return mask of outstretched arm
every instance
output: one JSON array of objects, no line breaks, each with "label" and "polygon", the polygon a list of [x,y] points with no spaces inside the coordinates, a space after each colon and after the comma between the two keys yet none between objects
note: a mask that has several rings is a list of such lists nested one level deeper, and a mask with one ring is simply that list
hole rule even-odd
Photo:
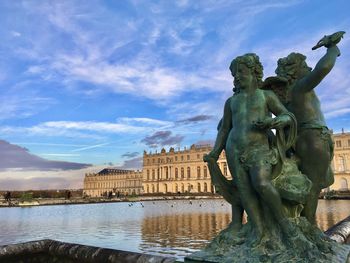
[{"label": "outstretched arm", "polygon": [[208,155],[216,160],[218,159],[220,154],[224,148],[225,147],[228,135],[232,127],[232,114],[230,105],[231,99],[230,97],[226,102],[224,108],[224,112],[220,127],[219,127],[217,136],[213,150],[208,154]]},{"label": "outstretched arm", "polygon": [[327,49],[327,53],[321,58],[314,69],[308,74],[296,83],[295,90],[298,91],[304,92],[308,92],[314,89],[324,78],[331,70],[335,64],[336,58],[340,55],[340,51],[336,45],[333,45]]}]

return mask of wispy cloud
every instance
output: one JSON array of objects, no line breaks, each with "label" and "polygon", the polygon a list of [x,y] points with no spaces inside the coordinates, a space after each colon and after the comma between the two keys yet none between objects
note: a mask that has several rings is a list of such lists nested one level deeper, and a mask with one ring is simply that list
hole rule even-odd
[{"label": "wispy cloud", "polygon": [[79,154],[63,153],[43,153],[40,155],[44,156],[55,157],[73,157],[80,156]]},{"label": "wispy cloud", "polygon": [[138,152],[126,152],[128,153],[123,153],[125,154],[121,155],[121,157],[126,158],[133,158],[141,154]]},{"label": "wispy cloud", "polygon": [[41,170],[45,171],[50,170],[73,170],[85,168],[91,165],[88,164],[78,163],[48,160],[35,155],[29,152],[28,149],[0,140],[0,153],[2,157],[0,161],[0,170],[16,169],[23,170]]},{"label": "wispy cloud", "polygon": [[105,168],[104,164],[103,166],[93,166],[81,169],[76,170],[56,171],[43,171],[39,170],[23,171],[16,170],[0,171],[0,190],[27,190],[50,189],[79,189],[83,188],[83,180],[86,173],[96,173]]},{"label": "wispy cloud", "polygon": [[172,131],[158,131],[153,134],[142,139],[141,142],[152,148],[158,148],[156,147],[166,146],[179,145],[185,137],[181,135],[172,135]]},{"label": "wispy cloud", "polygon": [[76,149],[72,150],[72,152],[78,152],[88,150],[102,147],[111,144],[109,143],[101,143],[103,144],[98,144],[89,146]]},{"label": "wispy cloud", "polygon": [[[56,28],[57,33],[63,32],[68,35],[74,47],[74,49],[54,51],[49,60],[42,60],[41,54],[44,43],[35,44],[38,51],[37,57],[43,63],[30,66],[26,72],[33,74],[46,75],[60,75],[64,83],[71,88],[77,89],[81,92],[92,95],[101,92],[122,93],[145,97],[156,101],[168,100],[191,90],[196,90],[204,86],[210,89],[224,88],[215,76],[218,74],[201,74],[184,69],[167,66],[157,54],[157,46],[153,46],[158,37],[162,37],[162,41],[172,43],[171,48],[161,49],[165,56],[170,56],[173,52],[182,56],[190,55],[196,57],[196,46],[201,45],[207,29],[201,18],[201,14],[224,11],[226,17],[228,10],[228,6],[234,5],[223,2],[218,3],[195,4],[195,9],[198,15],[191,18],[174,15],[178,17],[178,24],[171,23],[161,15],[163,10],[168,9],[169,5],[157,5],[158,15],[152,16],[154,9],[145,8],[145,13],[152,26],[145,28],[145,32],[138,40],[153,38],[153,43],[141,45],[141,50],[135,51],[132,60],[125,63],[112,62],[107,58],[116,52],[121,44],[110,45],[111,41],[121,42],[116,37],[108,39],[108,45],[99,35],[103,32],[89,30],[81,26],[83,22],[87,22],[89,17],[89,10],[87,6],[64,2],[44,5],[36,8],[41,15],[41,19],[45,19]],[[222,59],[214,59],[220,66],[215,68],[222,68],[221,64],[233,55],[240,46],[242,42],[249,34],[247,30],[241,30],[245,27],[250,28],[252,24],[250,17],[274,8],[286,8],[292,5],[296,5],[299,1],[291,1],[287,3],[281,3],[273,1],[262,3],[255,1],[242,2],[238,0],[239,9],[235,9],[235,13],[229,27],[224,27],[219,31],[220,43],[219,49],[214,53]],[[138,21],[134,23],[129,21],[120,28],[118,33],[124,37],[124,44],[132,40],[132,32],[136,32],[143,24]],[[93,89],[79,89],[75,82],[86,82],[96,85]],[[100,7],[96,12],[107,16],[111,15],[109,11]],[[203,72],[213,72],[213,67],[203,64]],[[181,4],[181,8],[191,8],[185,4]],[[92,18],[99,20],[98,16]],[[198,65],[198,61],[193,61]],[[131,33],[127,33],[128,29]]]},{"label": "wispy cloud", "polygon": [[[14,126],[10,126],[6,125],[0,126],[0,134],[22,134],[28,136],[43,136],[48,137],[52,136],[71,137],[102,139],[104,135],[113,134],[145,134],[154,130],[172,126],[172,122],[158,120],[146,118],[119,118],[117,123],[107,122],[81,121],[53,121],[40,123],[36,125],[28,127]],[[99,148],[107,145],[110,143],[99,143],[97,144],[84,146],[80,148],[73,150],[73,152],[84,151],[90,149]]]},{"label": "wispy cloud", "polygon": [[172,122],[155,119],[149,118],[138,118],[124,117],[117,120],[121,122],[121,123],[134,124],[149,125],[154,126],[165,127],[173,124],[172,123]]},{"label": "wispy cloud", "polygon": [[32,97],[21,97],[17,95],[5,96],[0,96],[1,101],[3,101],[0,106],[0,120],[15,119],[27,118],[47,109],[49,107],[57,103],[55,99],[51,98],[39,97],[35,97],[35,95]]},{"label": "wispy cloud", "polygon": [[211,119],[213,117],[210,115],[198,115],[196,116],[195,116],[188,118],[176,121],[177,123],[182,124],[190,124],[206,121]]}]

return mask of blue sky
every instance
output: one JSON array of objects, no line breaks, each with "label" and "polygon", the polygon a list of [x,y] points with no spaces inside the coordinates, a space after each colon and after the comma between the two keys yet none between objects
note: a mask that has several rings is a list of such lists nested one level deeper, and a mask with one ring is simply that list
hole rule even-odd
[{"label": "blue sky", "polygon": [[158,151],[162,148],[189,146],[194,143],[203,143],[213,141],[216,135],[216,125],[221,116],[224,102],[232,93],[232,79],[228,67],[233,58],[248,52],[257,52],[264,66],[264,77],[273,76],[278,58],[286,56],[293,51],[305,54],[309,65],[313,67],[325,53],[324,47],[312,52],[311,48],[322,36],[341,30],[348,31],[339,46],[342,53],[332,71],[317,89],[328,124],[335,132],[350,130],[350,37],[350,4],[349,0],[329,1],[260,1],[256,0],[234,1],[140,1],[133,0],[127,1],[4,1],[0,1],[0,99],[0,141],[22,147],[24,152],[46,160],[86,164],[92,166],[73,169],[58,165],[56,170],[49,170],[38,165],[29,170],[19,164],[15,167],[5,167],[0,173],[0,189],[37,187],[41,188],[80,187],[84,173],[88,171],[96,171],[107,165],[138,169],[143,151]]}]

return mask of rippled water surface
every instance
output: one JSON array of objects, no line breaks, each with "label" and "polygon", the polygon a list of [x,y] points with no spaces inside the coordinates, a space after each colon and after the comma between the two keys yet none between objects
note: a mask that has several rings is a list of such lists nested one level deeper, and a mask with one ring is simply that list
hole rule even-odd
[{"label": "rippled water surface", "polygon": [[[76,205],[46,206],[22,208],[0,208],[0,245],[43,239],[52,239],[108,248],[173,256],[181,259],[186,255],[202,247],[230,222],[231,217],[230,206],[222,200],[198,200],[194,201],[150,201],[141,203],[137,202],[130,207],[130,203],[119,203]],[[317,220],[320,228],[325,230],[350,214],[350,200],[340,200],[332,201],[320,200],[317,216]]]}]

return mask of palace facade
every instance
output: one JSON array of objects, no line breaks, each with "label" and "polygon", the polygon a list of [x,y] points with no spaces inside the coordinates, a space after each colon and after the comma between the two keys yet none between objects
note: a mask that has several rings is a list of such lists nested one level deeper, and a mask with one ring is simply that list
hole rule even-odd
[{"label": "palace facade", "polygon": [[345,191],[350,190],[349,186],[350,182],[350,133],[341,132],[343,133],[335,134],[333,135],[334,145],[334,156],[332,166],[334,173],[335,180],[334,184],[329,187],[329,190]]},{"label": "palace facade", "polygon": [[138,195],[142,193],[142,171],[122,170],[123,169],[106,168],[97,173],[90,173],[85,175],[84,182],[84,186],[83,195],[90,197],[94,197],[107,196],[111,192],[115,195]]},{"label": "palace facade", "polygon": [[[210,145],[192,145],[189,149],[179,150],[176,151],[173,147],[168,152],[163,148],[160,153],[150,153],[144,152],[143,159],[143,188],[144,194],[164,193],[214,193],[215,189],[212,185],[209,172],[206,164],[203,160],[203,155],[209,153],[212,148]],[[218,162],[220,168],[223,174],[229,179],[231,178],[227,164],[224,151],[220,156]]]},{"label": "palace facade", "polygon": [[[159,152],[144,152],[143,157],[143,167],[142,171],[135,171],[107,168],[95,174],[86,174],[84,181],[84,194],[93,197],[98,197],[110,192],[114,194],[129,195],[150,194],[148,195],[173,193],[174,194],[195,193],[215,193],[215,189],[212,184],[207,166],[203,161],[203,155],[209,153],[212,148],[210,145],[193,145],[189,148],[184,148],[183,150],[171,148],[167,152],[164,148]],[[334,144],[334,158],[332,164],[335,180],[334,184],[325,190],[349,191],[350,178],[350,133],[343,132],[338,134],[333,134]],[[225,151],[220,156],[218,162],[220,168],[222,172],[228,179],[232,179],[226,162]]]}]

